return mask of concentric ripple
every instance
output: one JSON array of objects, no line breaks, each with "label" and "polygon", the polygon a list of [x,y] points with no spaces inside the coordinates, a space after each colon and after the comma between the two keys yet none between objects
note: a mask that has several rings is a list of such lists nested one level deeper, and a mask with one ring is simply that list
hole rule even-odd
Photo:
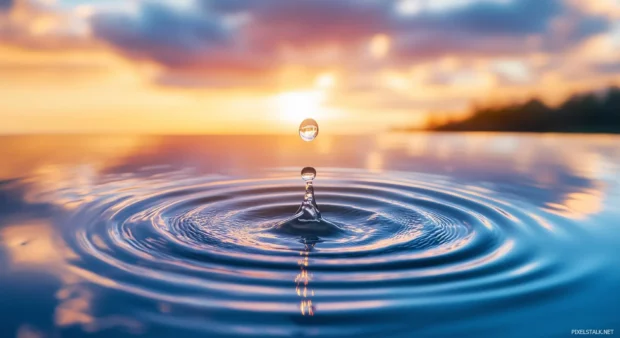
[{"label": "concentric ripple", "polygon": [[[510,304],[527,307],[570,290],[597,265],[577,270],[561,263],[562,249],[549,250],[541,239],[572,240],[548,219],[484,189],[460,185],[438,176],[395,173],[378,175],[341,171],[322,173],[315,183],[316,198],[324,218],[343,230],[326,236],[298,235],[273,229],[273,225],[293,215],[303,196],[303,182],[277,172],[265,178],[234,180],[208,178],[174,181],[163,187],[111,191],[79,209],[68,223],[72,228],[63,231],[65,241],[77,255],[70,265],[74,272],[94,283],[172,310],[166,313],[145,307],[134,310],[152,323],[208,335],[231,336],[356,336],[362,332],[369,335],[407,336],[414,313],[450,313],[461,312],[463,317],[489,308],[500,309]],[[427,320],[417,323],[417,329],[438,330],[440,323]]]}]

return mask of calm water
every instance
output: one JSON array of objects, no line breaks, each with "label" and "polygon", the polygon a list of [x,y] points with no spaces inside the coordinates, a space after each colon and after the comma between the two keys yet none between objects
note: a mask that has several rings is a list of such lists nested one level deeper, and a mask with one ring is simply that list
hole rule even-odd
[{"label": "calm water", "polygon": [[[575,329],[620,329],[620,137],[498,134],[428,134],[334,137],[323,134],[311,143],[302,142],[296,134],[289,137],[128,137],[124,136],[0,137],[0,337],[216,337],[220,336],[381,337],[566,337]],[[303,198],[304,186],[299,170],[307,165],[316,168],[315,197],[323,217],[338,225],[341,231],[318,235],[274,230],[273,225],[293,215]]]}]

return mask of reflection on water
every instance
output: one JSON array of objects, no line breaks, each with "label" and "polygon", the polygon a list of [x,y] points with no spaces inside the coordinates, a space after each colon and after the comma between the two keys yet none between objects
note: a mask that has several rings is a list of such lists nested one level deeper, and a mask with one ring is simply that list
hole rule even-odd
[{"label": "reflection on water", "polygon": [[313,290],[310,285],[312,275],[309,271],[309,255],[316,244],[316,242],[311,240],[309,241],[304,240],[304,250],[300,251],[300,255],[302,258],[297,262],[300,267],[300,273],[295,277],[296,288],[296,292],[299,297],[301,297],[300,310],[302,315],[306,315],[313,316],[316,310],[315,306],[312,302],[312,297],[315,295]]},{"label": "reflection on water", "polygon": [[[614,329],[620,305],[618,259],[620,203],[620,138],[615,136],[488,134],[441,134],[419,133],[368,137],[323,135],[308,144],[296,136],[130,136],[34,136],[0,137],[0,204],[0,336],[147,336],[370,336],[393,337],[428,336],[565,336],[574,328]],[[271,231],[272,226],[294,213],[303,192],[298,169],[311,164],[318,169],[316,195],[322,215],[339,229],[300,241],[300,233]],[[290,290],[294,275],[295,294]]]},{"label": "reflection on water", "polygon": [[53,267],[61,258],[61,254],[57,251],[59,250],[53,242],[53,230],[49,224],[41,220],[33,220],[24,224],[16,224],[4,227],[0,230],[0,234],[7,252],[6,259],[7,257],[10,268],[15,269],[32,268],[34,267],[45,268]]}]

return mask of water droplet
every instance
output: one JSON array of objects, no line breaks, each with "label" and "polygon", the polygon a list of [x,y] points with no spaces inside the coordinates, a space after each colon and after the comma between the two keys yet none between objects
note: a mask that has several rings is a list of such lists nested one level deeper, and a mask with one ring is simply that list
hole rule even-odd
[{"label": "water droplet", "polygon": [[319,128],[317,123],[314,119],[308,118],[303,121],[300,125],[299,130],[299,134],[302,139],[307,142],[309,142],[313,140],[318,136]]},{"label": "water droplet", "polygon": [[316,171],[314,168],[310,167],[304,167],[301,172],[301,176],[304,181],[309,181],[313,180],[316,176]]}]

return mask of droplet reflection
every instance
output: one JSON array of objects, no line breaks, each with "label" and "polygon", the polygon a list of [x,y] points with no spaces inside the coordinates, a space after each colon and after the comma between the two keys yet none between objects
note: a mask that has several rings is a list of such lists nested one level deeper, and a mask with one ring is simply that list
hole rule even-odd
[{"label": "droplet reflection", "polygon": [[303,120],[299,127],[299,134],[302,139],[307,142],[313,141],[318,135],[319,131],[318,123],[313,119],[311,118],[310,118]]},{"label": "droplet reflection", "polygon": [[302,179],[307,182],[308,181],[312,181],[316,176],[316,171],[314,168],[310,167],[306,167],[302,169],[301,174]]}]

